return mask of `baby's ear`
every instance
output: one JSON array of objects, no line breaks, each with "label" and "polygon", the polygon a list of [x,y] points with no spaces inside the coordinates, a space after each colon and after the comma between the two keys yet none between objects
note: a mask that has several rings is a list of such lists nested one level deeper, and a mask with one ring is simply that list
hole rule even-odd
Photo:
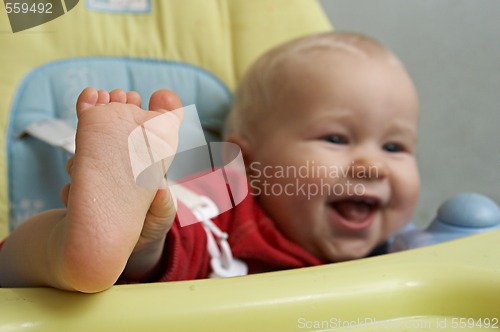
[{"label": "baby's ear", "polygon": [[[247,139],[243,138],[241,135],[233,133],[228,136],[224,139],[227,142],[235,144],[240,148],[246,168],[249,166],[252,161],[252,157],[251,152],[250,145]],[[234,154],[233,150],[229,151],[226,149],[224,149],[223,154],[224,163],[228,163],[234,159]]]}]

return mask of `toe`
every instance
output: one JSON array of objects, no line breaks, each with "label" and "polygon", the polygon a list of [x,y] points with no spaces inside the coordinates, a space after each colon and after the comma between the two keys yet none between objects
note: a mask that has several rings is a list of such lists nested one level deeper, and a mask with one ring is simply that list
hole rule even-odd
[{"label": "toe", "polygon": [[164,110],[171,111],[182,107],[181,101],[175,93],[166,89],[162,89],[164,90],[159,90],[153,93],[150,99],[149,104],[149,110],[158,111]]},{"label": "toe", "polygon": [[69,184],[65,184],[67,185],[63,186],[60,192],[60,198],[62,203],[67,207],[68,203],[68,198],[69,194],[70,186]]},{"label": "toe", "polygon": [[135,91],[129,91],[131,92],[127,92],[126,96],[128,105],[129,104],[132,104],[137,106],[140,107],[142,106],[142,100],[140,94]]},{"label": "toe", "polygon": [[120,89],[116,89],[112,91],[111,91],[109,95],[110,101],[111,102],[126,103],[127,101],[127,96],[124,90]]},{"label": "toe", "polygon": [[74,157],[69,158],[66,164],[66,171],[67,173],[71,178],[72,174],[73,167],[74,161]]},{"label": "toe", "polygon": [[77,112],[80,112],[88,108],[93,107],[97,104],[98,96],[98,92],[93,88],[88,88],[84,89],[80,94],[77,101],[76,106]]},{"label": "toe", "polygon": [[108,91],[104,90],[99,90],[98,92],[97,105],[104,104],[108,104],[110,101],[110,96]]}]

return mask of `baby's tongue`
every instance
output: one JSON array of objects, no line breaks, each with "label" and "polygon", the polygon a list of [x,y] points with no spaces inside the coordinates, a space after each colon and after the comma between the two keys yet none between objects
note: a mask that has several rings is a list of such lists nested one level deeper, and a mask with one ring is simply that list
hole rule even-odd
[{"label": "baby's tongue", "polygon": [[355,222],[360,223],[364,221],[369,216],[371,209],[366,203],[347,200],[336,202],[335,207],[340,215],[347,220],[351,222]]}]

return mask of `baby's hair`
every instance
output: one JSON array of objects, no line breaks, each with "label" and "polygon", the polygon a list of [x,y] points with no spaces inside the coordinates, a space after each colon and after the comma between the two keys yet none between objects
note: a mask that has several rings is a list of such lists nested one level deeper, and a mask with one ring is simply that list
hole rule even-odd
[{"label": "baby's hair", "polygon": [[271,83],[276,76],[287,62],[312,52],[323,52],[327,51],[344,52],[359,57],[379,59],[396,64],[401,64],[398,58],[378,41],[370,37],[355,32],[326,32],[299,38],[281,45],[269,51],[259,58],[247,71],[240,82],[235,92],[231,111],[227,118],[224,130],[224,138],[233,133],[237,133],[246,138],[250,138],[252,133],[258,124],[259,118],[269,110],[272,91]]}]

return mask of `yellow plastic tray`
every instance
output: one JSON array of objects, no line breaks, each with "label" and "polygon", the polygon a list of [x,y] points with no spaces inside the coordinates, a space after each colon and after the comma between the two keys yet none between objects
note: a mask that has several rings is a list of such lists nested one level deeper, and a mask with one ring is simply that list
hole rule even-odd
[{"label": "yellow plastic tray", "polygon": [[[498,329],[500,314],[500,231],[493,231],[441,244],[413,250],[354,261],[308,268],[225,279],[114,286],[110,290],[97,294],[80,294],[42,288],[26,289],[0,289],[0,331],[219,331],[310,331],[315,330],[360,331],[481,331]],[[490,329],[485,328],[489,321]]]}]

